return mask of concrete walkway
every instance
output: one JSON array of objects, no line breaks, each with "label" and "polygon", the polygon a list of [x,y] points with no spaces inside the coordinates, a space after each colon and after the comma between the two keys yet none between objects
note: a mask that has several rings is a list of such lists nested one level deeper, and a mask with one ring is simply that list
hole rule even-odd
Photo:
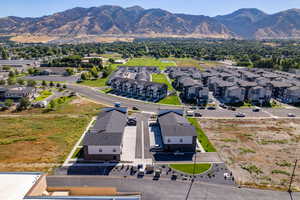
[{"label": "concrete walkway", "polygon": [[68,166],[68,163],[72,161],[73,160],[72,157],[78,147],[80,147],[80,144],[83,139],[85,135],[88,131],[92,125],[93,123],[96,119],[96,117],[93,117],[91,121],[86,128],[86,129],[80,138],[74,146],[72,150],[69,154],[67,158],[63,164],[63,166]]}]

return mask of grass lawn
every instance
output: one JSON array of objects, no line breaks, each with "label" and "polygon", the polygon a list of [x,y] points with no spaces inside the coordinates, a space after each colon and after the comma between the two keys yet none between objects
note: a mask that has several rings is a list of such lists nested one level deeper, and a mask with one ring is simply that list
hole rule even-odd
[{"label": "grass lawn", "polygon": [[167,63],[161,62],[161,60],[153,58],[147,57],[144,57],[140,58],[134,58],[128,61],[125,65],[130,66],[155,66],[159,67],[160,71],[161,70],[167,69],[165,68],[169,66],[173,66],[176,64],[174,63]]},{"label": "grass lawn", "polygon": [[206,136],[204,132],[201,128],[197,120],[198,119],[192,118],[188,118],[188,120],[196,129],[198,135],[198,139],[202,146],[206,152],[216,152],[216,150],[209,140],[207,136]]},{"label": "grass lawn", "polygon": [[83,149],[84,148],[77,148],[75,152],[74,153],[71,158],[73,159],[78,158],[83,158],[83,152],[84,154]]},{"label": "grass lawn", "polygon": [[[195,164],[171,164],[170,167],[178,171],[189,174],[193,174],[193,173],[194,171],[196,175],[197,174],[200,174],[205,172],[211,168],[211,164],[196,164],[194,167],[194,165]],[[194,169],[194,168],[195,167],[195,172]]]},{"label": "grass lawn", "polygon": [[178,96],[176,95],[172,95],[168,96],[158,102],[159,104],[163,104],[176,105],[181,105],[181,103]]},{"label": "grass lawn", "polygon": [[102,87],[106,86],[106,83],[108,79],[108,77],[104,78],[103,78],[95,80],[87,80],[80,83],[79,84],[92,87]]},{"label": "grass lawn", "polygon": [[40,95],[33,101],[36,102],[41,101],[45,99],[53,94],[52,92],[48,90],[45,90],[41,92]]},{"label": "grass lawn", "polygon": [[171,84],[168,80],[166,76],[163,74],[152,74],[152,82],[161,83],[163,83],[167,85],[168,86],[168,90],[170,91],[174,90],[174,89]]}]

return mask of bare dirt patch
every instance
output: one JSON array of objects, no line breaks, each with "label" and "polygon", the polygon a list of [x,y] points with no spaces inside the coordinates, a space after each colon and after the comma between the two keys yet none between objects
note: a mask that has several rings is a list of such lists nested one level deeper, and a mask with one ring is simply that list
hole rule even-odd
[{"label": "bare dirt patch", "polygon": [[13,37],[9,40],[20,43],[47,43],[58,38],[58,37],[51,36],[39,35],[36,36],[32,35],[21,35]]},{"label": "bare dirt patch", "polygon": [[[199,120],[202,128],[210,140],[217,149],[221,157],[233,172],[238,183],[246,186],[262,188],[287,189],[295,160],[300,158],[300,120],[295,119],[293,120]],[[300,164],[298,164],[296,171],[296,175],[293,186],[296,190],[300,191]]]}]

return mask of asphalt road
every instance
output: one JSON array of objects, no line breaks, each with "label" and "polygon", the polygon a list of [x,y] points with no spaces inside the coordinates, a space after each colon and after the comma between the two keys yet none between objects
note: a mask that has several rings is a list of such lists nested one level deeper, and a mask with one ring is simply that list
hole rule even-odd
[{"label": "asphalt road", "polygon": [[136,107],[143,111],[152,112],[156,112],[160,109],[177,109],[181,107],[173,106],[168,106],[160,105],[152,103],[148,103],[131,99],[128,99],[116,96],[108,95],[100,92],[95,89],[93,89],[89,87],[79,85],[69,84],[68,83],[68,88],[81,95],[98,102],[111,106],[113,106],[115,102],[121,102],[122,106],[132,108],[132,107]]},{"label": "asphalt road", "polygon": [[[109,106],[113,106],[115,102],[121,102],[122,106],[129,107],[129,108],[136,107],[141,111],[152,112],[158,112],[159,109],[181,109],[185,106],[181,106],[161,105],[152,103],[148,103],[141,101],[110,95],[105,94],[100,92],[95,89],[89,87],[78,85],[68,84],[68,88],[76,92],[81,95],[98,102]],[[221,118],[219,119],[228,118],[236,118],[235,115],[236,113],[241,112],[245,114],[247,118],[253,119],[276,118],[288,118],[288,114],[291,113],[295,115],[295,117],[300,118],[300,109],[296,108],[289,109],[287,108],[278,108],[272,109],[264,108],[259,112],[253,112],[251,108],[241,108],[234,111],[229,110],[220,108],[215,109],[217,110],[198,110],[197,112],[201,113],[203,118]]]},{"label": "asphalt road", "polygon": [[[155,181],[147,179],[125,178],[104,177],[98,176],[69,176],[62,178],[55,176],[48,176],[47,181],[49,187],[58,186],[71,186],[112,187],[116,187],[119,192],[142,192],[142,200],[185,200],[190,186],[189,182],[172,181],[174,182],[163,180]],[[240,188],[234,186],[217,184],[198,183],[194,183],[190,191],[189,200],[202,200],[206,199],[213,200],[291,200],[290,195],[286,192]],[[293,193],[293,199],[300,199],[300,193]]]}]

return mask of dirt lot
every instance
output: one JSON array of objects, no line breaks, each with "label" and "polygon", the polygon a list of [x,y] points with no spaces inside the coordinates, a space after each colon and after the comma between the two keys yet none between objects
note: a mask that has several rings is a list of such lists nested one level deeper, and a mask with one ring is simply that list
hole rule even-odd
[{"label": "dirt lot", "polygon": [[[292,173],[294,161],[300,158],[300,120],[288,120],[199,120],[201,126],[210,140],[217,149],[222,158],[233,172],[236,179],[239,184],[248,186],[261,188],[284,189],[288,188],[291,173]],[[295,189],[300,190],[300,162],[296,169],[296,177],[293,185]]]},{"label": "dirt lot", "polygon": [[64,104],[61,105],[54,111],[44,113],[42,109],[34,109],[17,113],[7,113],[0,115],[0,171],[41,171],[46,172],[50,171],[55,167],[61,164],[81,135],[93,116],[97,114],[102,106],[80,98],[74,97]]}]

